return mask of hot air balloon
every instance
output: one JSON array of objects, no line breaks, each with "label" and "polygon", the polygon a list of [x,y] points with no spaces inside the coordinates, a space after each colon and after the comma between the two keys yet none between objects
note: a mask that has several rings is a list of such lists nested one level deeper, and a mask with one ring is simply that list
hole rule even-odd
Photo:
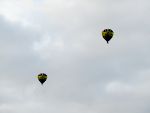
[{"label": "hot air balloon", "polygon": [[41,83],[43,86],[43,84],[47,79],[47,75],[45,73],[41,73],[38,75],[38,79]]},{"label": "hot air balloon", "polygon": [[102,31],[102,35],[103,37],[107,42],[108,43],[113,36],[114,32],[110,29],[105,29]]}]

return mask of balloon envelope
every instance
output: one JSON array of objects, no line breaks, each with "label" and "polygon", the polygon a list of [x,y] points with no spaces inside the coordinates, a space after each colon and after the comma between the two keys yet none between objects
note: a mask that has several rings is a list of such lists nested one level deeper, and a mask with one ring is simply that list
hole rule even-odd
[{"label": "balloon envelope", "polygon": [[102,35],[103,37],[107,42],[108,43],[113,36],[114,32],[110,29],[105,29],[102,31]]},{"label": "balloon envelope", "polygon": [[41,83],[42,85],[47,79],[47,75],[45,73],[41,73],[38,75],[38,79]]}]

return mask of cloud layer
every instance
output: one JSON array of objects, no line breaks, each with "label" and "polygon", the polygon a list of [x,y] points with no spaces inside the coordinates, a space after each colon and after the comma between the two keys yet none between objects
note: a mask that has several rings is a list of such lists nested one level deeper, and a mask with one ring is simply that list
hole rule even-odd
[{"label": "cloud layer", "polygon": [[[148,20],[150,19],[149,12],[150,9],[148,0],[139,1],[139,0],[114,1],[108,0],[75,0],[57,0],[53,1],[45,0],[39,1],[41,0],[0,0],[0,54],[1,62],[0,66],[1,70],[0,78],[0,112],[7,113],[44,113],[52,112],[55,113],[136,113],[149,113],[149,107],[150,93],[149,89],[150,85],[150,69],[149,50],[150,46],[149,41],[149,30],[150,25]],[[107,44],[101,35],[101,31],[106,28],[111,28],[115,32],[114,37],[110,42],[110,44]],[[37,74],[42,72],[46,73],[48,75],[48,79],[42,87],[37,79]]]}]

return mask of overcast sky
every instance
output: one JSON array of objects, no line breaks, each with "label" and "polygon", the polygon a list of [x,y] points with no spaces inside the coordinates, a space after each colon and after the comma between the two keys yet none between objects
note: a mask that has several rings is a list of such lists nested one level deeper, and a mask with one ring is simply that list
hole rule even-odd
[{"label": "overcast sky", "polygon": [[[0,0],[0,113],[149,113],[150,111],[150,21],[149,23],[150,17],[150,0]],[[111,28],[114,32],[114,36],[108,45],[102,37],[100,32],[106,28]],[[47,80],[42,87],[37,79],[37,75],[43,72],[49,76]]]}]

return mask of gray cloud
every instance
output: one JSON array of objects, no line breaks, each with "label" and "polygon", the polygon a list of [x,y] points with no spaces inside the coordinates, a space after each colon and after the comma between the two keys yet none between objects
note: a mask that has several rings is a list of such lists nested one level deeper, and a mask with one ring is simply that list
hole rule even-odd
[{"label": "gray cloud", "polygon": [[[7,113],[34,113],[32,112],[41,113],[45,112],[62,113],[97,113],[101,112],[106,113],[148,113],[149,109],[149,80],[149,68],[150,64],[149,55],[149,24],[149,9],[148,0],[140,1],[141,0],[128,1],[109,1],[111,0],[101,1],[97,0],[93,1],[90,0],[76,1],[59,0],[53,1],[44,0],[41,5],[36,2],[26,1],[18,2],[23,7],[19,11],[25,13],[23,20],[21,16],[17,14],[12,10],[12,15],[14,12],[14,18],[18,18],[14,22],[3,14],[5,10],[0,10],[1,17],[0,18],[0,54],[1,62],[0,67],[1,71],[0,88],[0,112]],[[112,28],[115,32],[114,37],[110,42],[110,44],[106,44],[105,40],[101,36],[101,31],[105,28]],[[36,75],[42,72],[48,73],[48,79],[42,87],[37,79]],[[22,22],[25,21],[30,24],[25,26]],[[5,8],[9,11],[11,11],[8,7]],[[33,4],[36,7],[32,8]],[[8,1],[11,5],[13,3]]]}]

